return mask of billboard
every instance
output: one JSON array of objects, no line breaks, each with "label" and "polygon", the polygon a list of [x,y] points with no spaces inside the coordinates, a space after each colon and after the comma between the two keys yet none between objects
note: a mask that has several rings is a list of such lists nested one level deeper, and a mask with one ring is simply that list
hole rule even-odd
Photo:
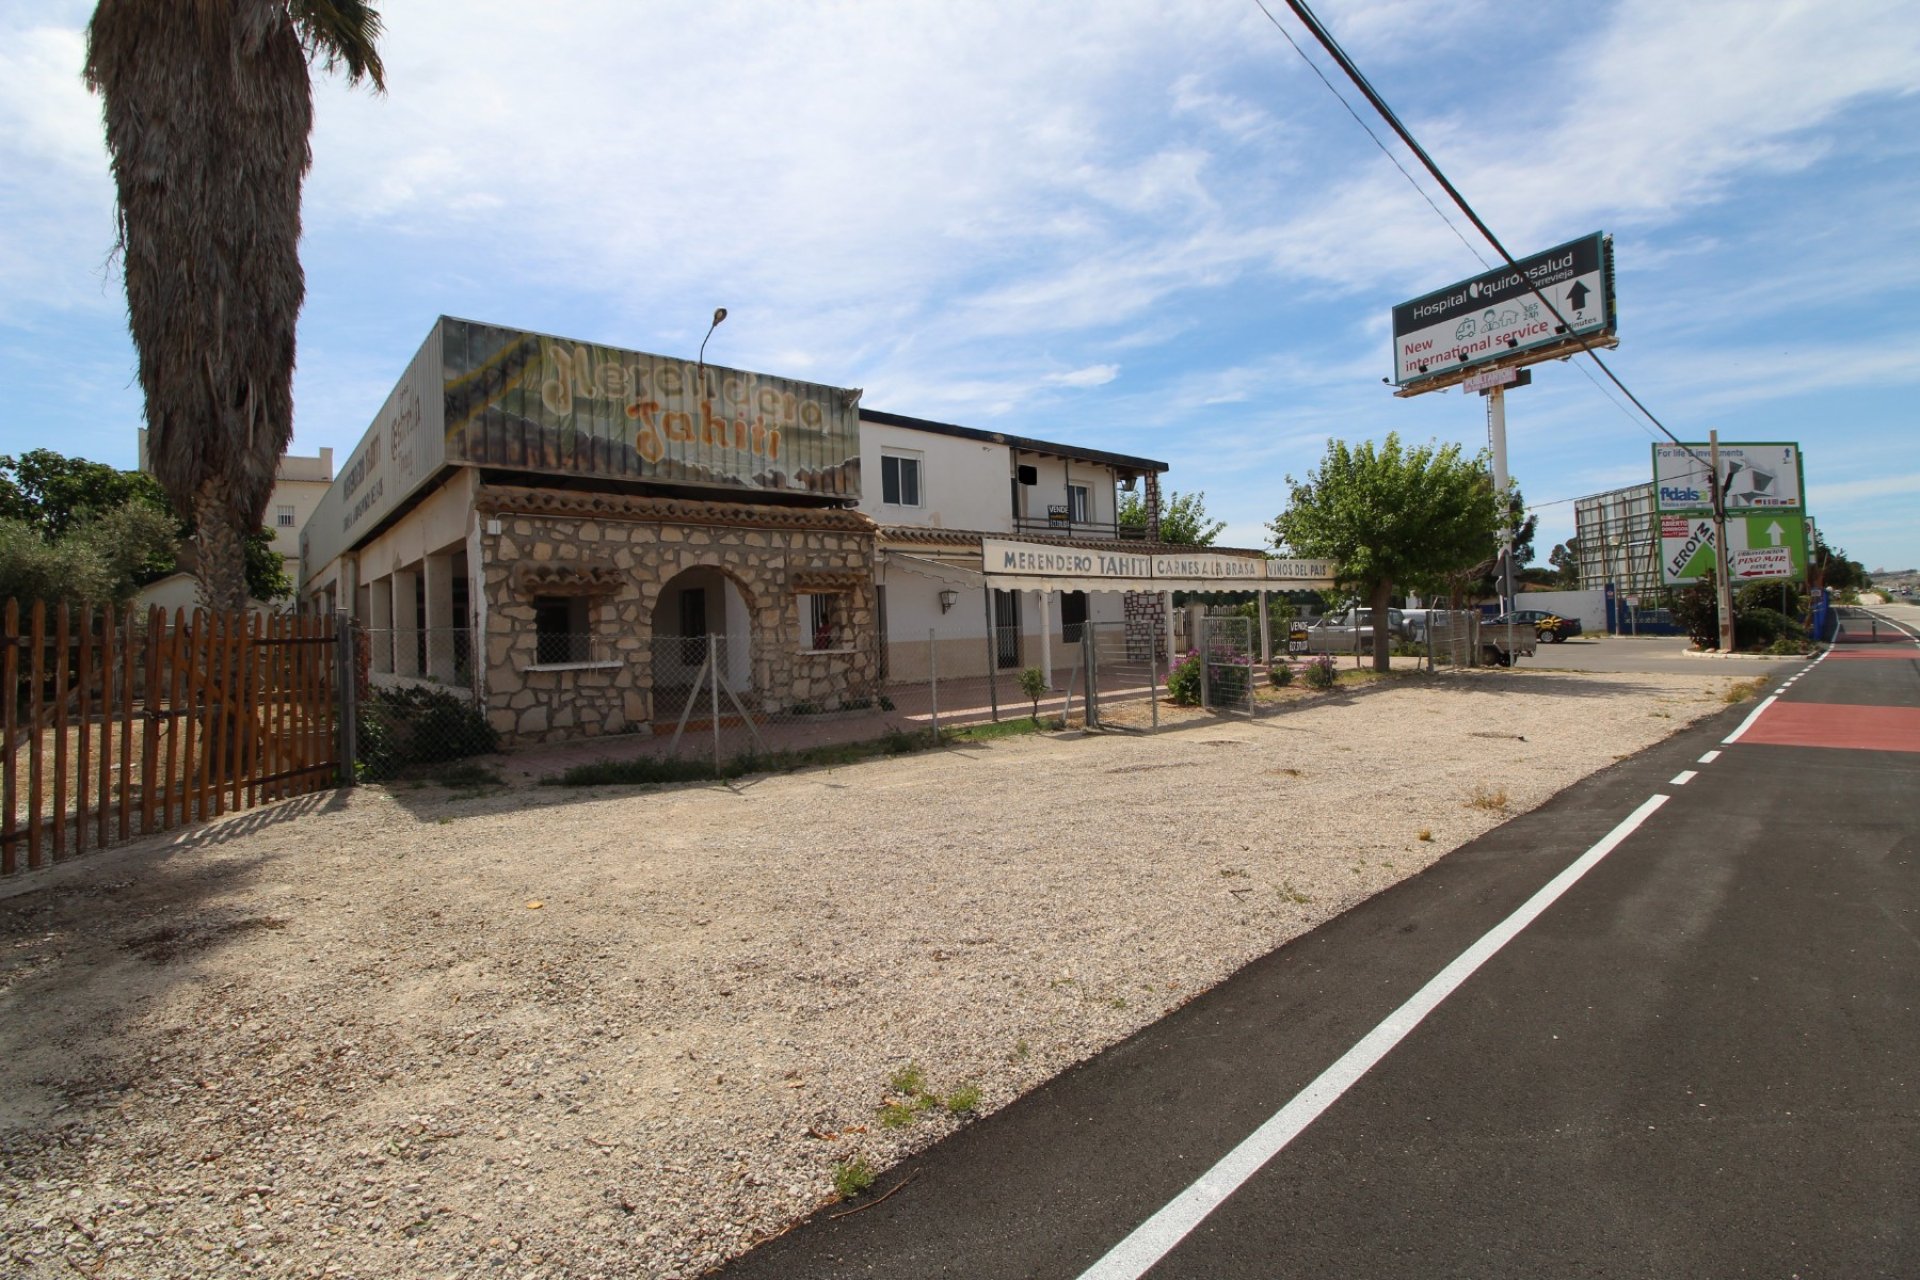
[{"label": "billboard", "polygon": [[[1760,510],[1793,511],[1804,508],[1801,455],[1797,443],[1771,443],[1719,444],[1720,466],[1727,511]],[[1708,481],[1711,446],[1705,443],[1652,445],[1655,509],[1661,512],[1710,511],[1711,491]]]},{"label": "billboard", "polygon": [[[1543,360],[1578,347],[1575,336],[1599,335],[1610,344],[1617,322],[1614,296],[1611,239],[1597,232],[1394,307],[1393,311],[1394,381],[1398,386],[1451,385],[1462,371],[1531,352]],[[1556,320],[1540,295],[1551,301],[1566,324]]]},{"label": "billboard", "polygon": [[[1780,580],[1805,581],[1808,565],[1806,519],[1799,513],[1763,512],[1727,515],[1729,582],[1735,587],[1750,581]],[[1713,519],[1708,513],[1660,516],[1662,581],[1671,586],[1713,582],[1715,561]]]},{"label": "billboard", "polygon": [[364,537],[450,465],[610,480],[700,486],[750,497],[754,492],[794,492],[843,499],[860,497],[858,405],[860,392],[441,316],[302,532],[303,565],[315,570]]}]

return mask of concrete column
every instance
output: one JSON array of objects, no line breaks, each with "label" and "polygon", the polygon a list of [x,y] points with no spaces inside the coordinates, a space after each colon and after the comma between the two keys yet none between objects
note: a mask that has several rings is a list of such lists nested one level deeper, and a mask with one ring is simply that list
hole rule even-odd
[{"label": "concrete column", "polygon": [[1178,663],[1181,656],[1178,652],[1175,612],[1171,592],[1161,592],[1166,630],[1166,655],[1169,668]]},{"label": "concrete column", "polygon": [[416,596],[417,584],[421,575],[417,569],[395,570],[391,577],[391,604],[393,623],[393,670],[395,674],[416,677],[422,674],[419,659],[419,632],[421,624]]},{"label": "concrete column", "polygon": [[445,553],[426,557],[423,563],[427,638],[427,677],[445,685],[454,683],[456,672],[456,623],[453,611],[453,591],[454,557]]},{"label": "concrete column", "polygon": [[1039,667],[1047,676],[1046,688],[1053,689],[1052,673],[1050,599],[1052,591],[1036,591],[1040,645],[1040,658]]},{"label": "concrete column", "polygon": [[1268,591],[1261,589],[1258,593],[1259,629],[1261,657],[1262,664],[1271,665],[1272,657],[1271,632],[1269,613]]},{"label": "concrete column", "polygon": [[387,675],[393,671],[393,636],[392,584],[390,578],[377,578],[368,584],[368,613],[365,621],[370,633],[371,657],[371,671]]}]

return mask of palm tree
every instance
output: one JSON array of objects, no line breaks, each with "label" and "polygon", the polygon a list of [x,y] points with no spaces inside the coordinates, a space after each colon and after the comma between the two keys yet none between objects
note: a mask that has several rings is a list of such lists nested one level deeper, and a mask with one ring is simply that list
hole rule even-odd
[{"label": "palm tree", "polygon": [[299,255],[301,185],[311,161],[311,62],[384,90],[384,71],[376,47],[382,21],[367,0],[99,0],[88,29],[85,83],[100,96],[118,198],[117,231],[149,432],[149,464],[180,517],[195,524],[202,600],[213,609],[245,606],[244,539],[258,528],[291,433],[296,321],[305,295]]}]

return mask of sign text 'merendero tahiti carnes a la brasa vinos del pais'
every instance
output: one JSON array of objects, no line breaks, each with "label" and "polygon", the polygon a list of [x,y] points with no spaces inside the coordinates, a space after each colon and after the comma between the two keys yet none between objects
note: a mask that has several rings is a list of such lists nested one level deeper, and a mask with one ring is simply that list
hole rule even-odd
[{"label": "sign text 'merendero tahiti carnes a la brasa vinos del pais'", "polygon": [[1097,590],[1099,579],[1116,583],[1114,589],[1134,589],[1134,584],[1165,583],[1169,590],[1192,584],[1218,588],[1328,585],[1333,579],[1334,565],[1328,561],[1265,558],[1256,554],[1229,554],[1201,549],[1155,552],[1106,550],[997,539],[982,540],[982,569],[989,578],[1076,579]]}]

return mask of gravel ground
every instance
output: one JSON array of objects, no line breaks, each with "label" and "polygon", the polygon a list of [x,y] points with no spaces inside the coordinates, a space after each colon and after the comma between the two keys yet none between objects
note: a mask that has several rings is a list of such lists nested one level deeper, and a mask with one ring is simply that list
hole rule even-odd
[{"label": "gravel ground", "polygon": [[578,791],[523,786],[479,795],[372,787],[288,804],[66,868],[0,907],[0,1268],[15,1276],[692,1276],[830,1201],[836,1165],[884,1167],[1153,1020],[1235,970],[1571,783],[1718,707],[1728,674],[1685,676],[1484,673],[1393,682],[1355,695],[1299,699],[1258,722],[1210,720],[1153,736],[1036,737],[719,786]]}]

